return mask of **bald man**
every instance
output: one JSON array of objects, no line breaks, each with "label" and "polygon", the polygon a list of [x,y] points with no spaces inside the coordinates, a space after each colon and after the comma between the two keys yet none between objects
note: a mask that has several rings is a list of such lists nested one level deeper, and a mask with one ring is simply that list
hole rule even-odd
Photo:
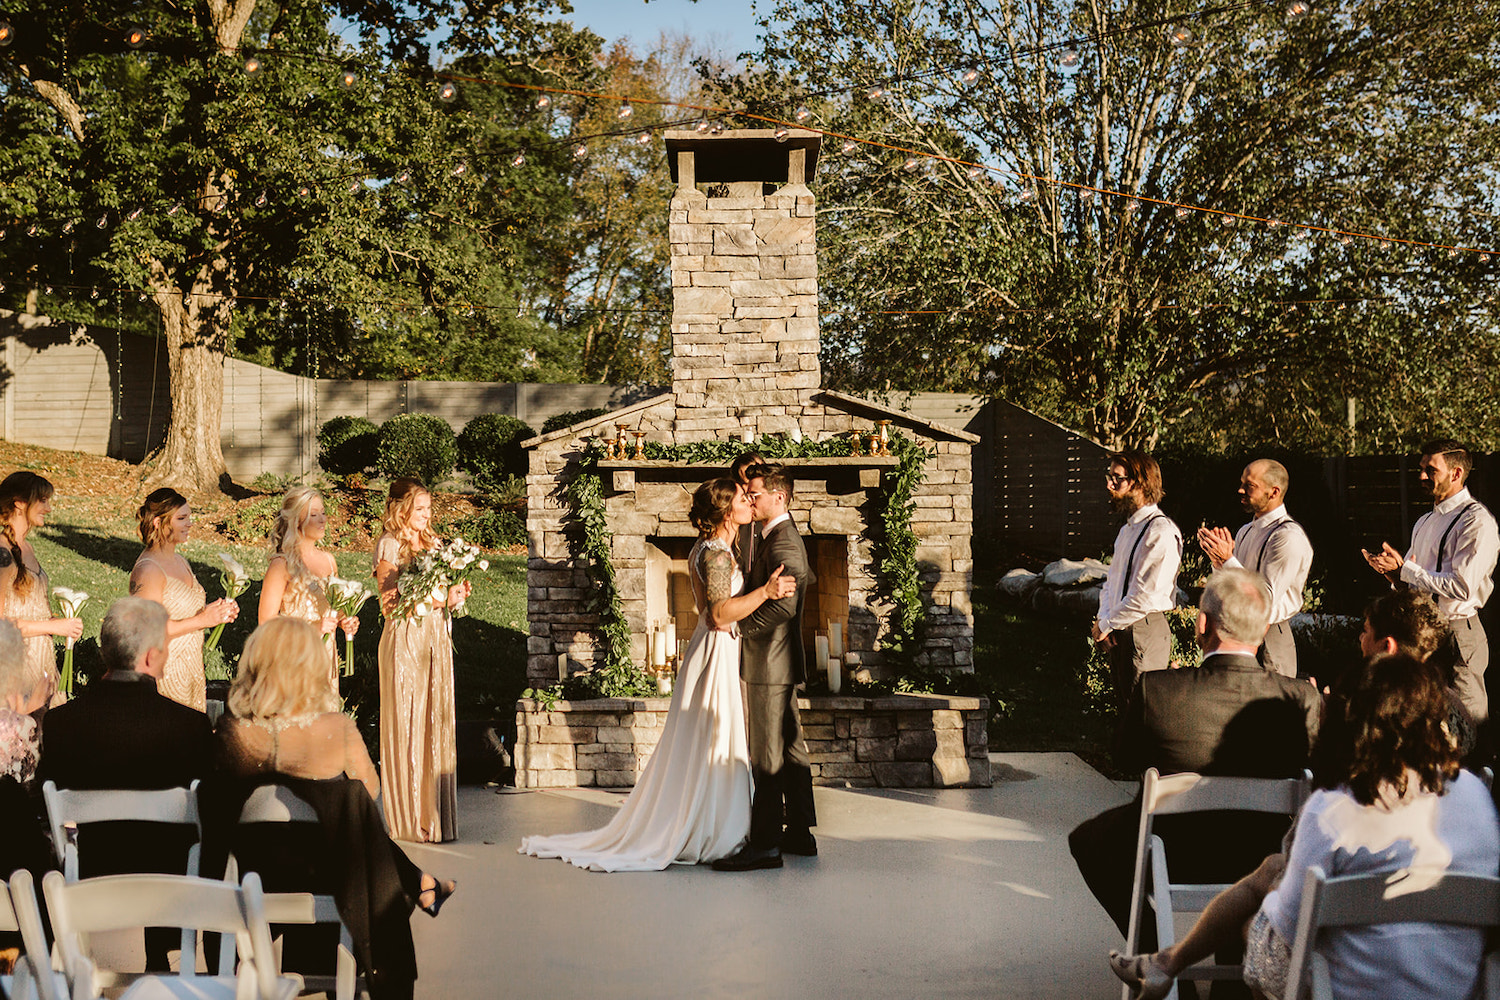
[{"label": "bald man", "polygon": [[1242,508],[1254,518],[1231,537],[1226,528],[1200,528],[1196,538],[1216,570],[1226,566],[1246,568],[1259,573],[1266,581],[1272,595],[1271,622],[1257,656],[1264,667],[1291,678],[1297,675],[1297,655],[1289,620],[1303,609],[1303,591],[1314,551],[1304,529],[1291,518],[1284,505],[1290,480],[1286,468],[1276,460],[1262,459],[1251,462],[1242,472],[1238,491]]}]

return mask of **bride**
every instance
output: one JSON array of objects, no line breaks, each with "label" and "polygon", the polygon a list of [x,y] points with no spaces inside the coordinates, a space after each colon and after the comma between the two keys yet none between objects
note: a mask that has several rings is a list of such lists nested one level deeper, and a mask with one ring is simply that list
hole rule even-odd
[{"label": "bride", "polygon": [[700,535],[688,558],[698,620],[680,669],[662,736],[630,796],[606,827],[581,833],[523,838],[519,852],[542,858],[561,858],[579,867],[597,871],[656,871],[675,863],[696,864],[732,855],[747,839],[750,825],[751,778],[739,674],[739,635],[733,625],[765,602],[793,594],[796,581],[777,568],[765,585],[736,597],[744,582],[734,553],[739,527],[752,519],[752,503],[742,487],[729,478],[704,482],[694,493],[689,518]]}]

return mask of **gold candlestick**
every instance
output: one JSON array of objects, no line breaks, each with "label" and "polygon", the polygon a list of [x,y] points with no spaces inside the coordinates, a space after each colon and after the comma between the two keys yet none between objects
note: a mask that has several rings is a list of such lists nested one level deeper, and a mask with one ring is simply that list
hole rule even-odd
[{"label": "gold candlestick", "polygon": [[850,433],[850,442],[852,455],[857,457],[862,456],[862,436],[860,431],[855,430]]},{"label": "gold candlestick", "polygon": [[889,435],[888,428],[891,422],[888,418],[876,421],[878,429],[879,451],[880,456],[887,456],[890,454],[889,449]]},{"label": "gold candlestick", "polygon": [[643,447],[643,443],[647,433],[641,430],[637,430],[632,432],[634,436],[634,450],[631,457],[635,460],[643,460],[646,458]]}]

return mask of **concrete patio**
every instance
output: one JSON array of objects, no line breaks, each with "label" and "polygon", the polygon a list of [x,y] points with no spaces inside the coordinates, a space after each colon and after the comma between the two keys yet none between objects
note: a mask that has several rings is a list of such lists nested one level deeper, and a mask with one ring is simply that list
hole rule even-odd
[{"label": "concrete patio", "polygon": [[1086,889],[1068,853],[1065,834],[1082,819],[1127,799],[1126,793],[1071,754],[993,754],[994,788],[957,790],[817,789],[819,858],[788,858],[785,869],[726,875],[701,867],[676,867],[659,874],[597,874],[515,853],[523,834],[570,831],[604,824],[623,794],[592,789],[514,792],[473,787],[460,789],[461,842],[440,846],[410,846],[411,856],[425,867],[462,883],[438,921],[414,916],[420,975],[416,997],[638,998],[719,997],[913,998],[917,997],[1114,998],[1120,995],[1103,959],[1120,937]]}]

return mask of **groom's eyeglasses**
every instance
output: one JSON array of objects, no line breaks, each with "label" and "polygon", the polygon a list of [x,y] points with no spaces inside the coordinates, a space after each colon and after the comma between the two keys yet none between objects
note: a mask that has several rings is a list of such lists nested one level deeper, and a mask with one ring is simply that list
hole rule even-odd
[{"label": "groom's eyeglasses", "polygon": [[747,499],[753,503],[763,496],[784,492],[780,490],[770,490],[772,491],[758,492],[752,492],[746,493]]}]

